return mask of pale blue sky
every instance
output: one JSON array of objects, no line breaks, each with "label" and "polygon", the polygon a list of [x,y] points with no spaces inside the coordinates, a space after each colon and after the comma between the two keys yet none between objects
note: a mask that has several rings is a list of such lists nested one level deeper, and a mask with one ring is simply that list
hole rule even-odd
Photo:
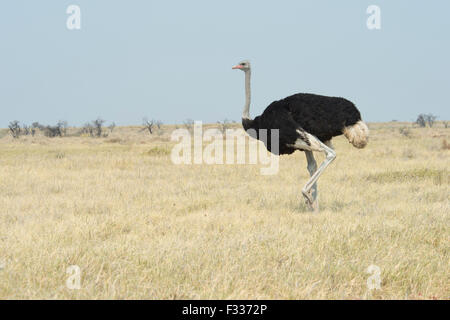
[{"label": "pale blue sky", "polygon": [[[161,120],[165,123],[180,123],[188,118],[212,122],[227,118],[239,121],[244,101],[244,78],[242,72],[230,69],[232,65],[243,59],[250,59],[253,70],[251,115],[259,115],[270,102],[298,92],[308,92],[348,98],[356,104],[366,121],[413,120],[421,112],[437,114],[440,119],[450,119],[449,85],[450,67],[450,1],[379,0],[229,1],[176,1],[46,0],[38,1],[2,0],[0,4],[0,127],[6,127],[9,121],[16,119],[25,123],[36,121],[50,125],[61,119],[72,125],[80,125],[99,116],[110,122],[114,121],[119,125],[140,124],[144,116]],[[69,31],[66,27],[66,9],[71,3],[81,6],[81,30]],[[371,3],[381,7],[381,30],[368,30],[366,26],[366,9]]]}]

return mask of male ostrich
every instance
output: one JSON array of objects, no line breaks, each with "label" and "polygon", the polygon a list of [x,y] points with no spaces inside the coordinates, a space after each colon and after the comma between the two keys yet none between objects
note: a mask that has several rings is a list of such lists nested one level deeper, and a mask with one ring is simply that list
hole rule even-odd
[{"label": "male ostrich", "polygon": [[[245,130],[252,129],[256,130],[256,138],[259,138],[259,129],[266,129],[268,138],[264,143],[269,151],[279,154],[291,154],[296,150],[305,151],[307,160],[307,168],[311,177],[301,191],[308,205],[314,210],[318,211],[317,186],[317,181],[324,169],[337,157],[331,143],[332,137],[343,134],[354,147],[364,148],[368,142],[369,129],[361,119],[360,113],[353,103],[343,98],[337,97],[331,97],[312,94],[299,93],[271,103],[262,114],[254,119],[250,118],[249,110],[250,104],[250,87],[251,69],[249,61],[243,61],[232,68],[244,71],[245,75],[245,103],[242,116],[242,123]],[[270,129],[279,129],[279,152],[271,150]],[[326,158],[317,170],[317,164],[313,155],[313,151],[325,152]]]}]

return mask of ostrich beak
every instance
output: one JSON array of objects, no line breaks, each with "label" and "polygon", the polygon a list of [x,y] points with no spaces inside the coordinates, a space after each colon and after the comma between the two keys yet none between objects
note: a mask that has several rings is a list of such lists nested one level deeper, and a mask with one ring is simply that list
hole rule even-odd
[{"label": "ostrich beak", "polygon": [[240,65],[236,65],[231,68],[233,69],[240,69],[244,68]]}]

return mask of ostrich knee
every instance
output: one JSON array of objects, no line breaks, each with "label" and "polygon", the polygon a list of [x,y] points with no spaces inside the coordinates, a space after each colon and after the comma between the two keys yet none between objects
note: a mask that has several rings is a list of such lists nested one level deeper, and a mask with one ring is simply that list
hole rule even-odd
[{"label": "ostrich knee", "polygon": [[329,150],[325,150],[326,155],[326,159],[330,162],[332,162],[336,157],[336,153],[333,149],[329,148],[327,149]]}]

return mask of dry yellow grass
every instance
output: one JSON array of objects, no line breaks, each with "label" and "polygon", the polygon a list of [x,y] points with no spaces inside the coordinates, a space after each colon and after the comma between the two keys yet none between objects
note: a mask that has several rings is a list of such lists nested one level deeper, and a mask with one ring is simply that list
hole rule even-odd
[{"label": "dry yellow grass", "polygon": [[[354,149],[342,136],[333,140],[338,155],[319,181],[320,214],[308,212],[301,194],[301,188],[309,177],[303,152],[281,157],[279,174],[271,176],[260,175],[259,165],[173,165],[170,160],[169,127],[165,127],[165,133],[151,137],[135,128],[117,128],[109,138],[70,137],[64,138],[27,137],[14,140],[7,135],[0,139],[0,299],[73,298],[102,299],[118,298],[157,299],[266,299],[398,299],[450,299],[449,254],[449,150],[441,147],[443,139],[449,140],[449,130],[442,128],[425,129],[411,128],[406,135],[399,130],[410,123],[371,124],[371,139],[365,150]],[[81,289],[73,290],[66,288],[66,267],[77,264],[81,270]],[[370,274],[365,272],[371,264],[381,268],[381,289],[369,291],[366,282]]]}]

